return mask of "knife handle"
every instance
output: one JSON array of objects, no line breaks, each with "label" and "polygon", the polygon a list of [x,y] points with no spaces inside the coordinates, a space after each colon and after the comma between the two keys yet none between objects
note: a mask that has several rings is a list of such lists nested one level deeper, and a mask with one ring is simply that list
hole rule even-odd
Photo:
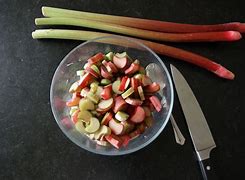
[{"label": "knife handle", "polygon": [[198,161],[201,169],[202,175],[204,180],[218,180],[218,178],[215,173],[214,170],[213,165],[212,167],[210,159],[204,159],[206,160]]}]

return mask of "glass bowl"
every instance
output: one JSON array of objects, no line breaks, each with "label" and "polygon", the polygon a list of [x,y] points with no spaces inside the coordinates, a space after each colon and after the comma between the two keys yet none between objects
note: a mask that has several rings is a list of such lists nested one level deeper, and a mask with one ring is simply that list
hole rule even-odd
[{"label": "glass bowl", "polygon": [[[104,155],[122,155],[134,152],[146,146],[154,140],[162,131],[165,127],[169,119],[172,110],[173,102],[173,88],[171,79],[168,71],[162,60],[150,49],[141,43],[128,38],[117,36],[108,36],[104,37],[98,38],[85,42],[73,49],[61,62],[56,70],[52,80],[50,95],[51,106],[53,114],[57,123],[65,135],[73,142],[82,148],[94,153]],[[161,100],[165,102],[164,107],[160,112],[154,112],[153,115],[154,121],[152,127],[146,129],[146,131],[138,137],[130,141],[128,146],[117,149],[112,146],[105,147],[96,144],[96,142],[88,138],[87,136],[80,133],[76,130],[69,116],[69,108],[64,105],[66,101],[71,98],[71,94],[68,92],[71,84],[77,80],[76,71],[82,68],[88,58],[99,52],[106,53],[111,51],[114,52],[126,52],[131,58],[140,60],[141,65],[145,67],[150,63],[156,63],[160,68],[162,72],[156,75],[160,77],[159,79],[165,83],[165,88],[158,95]]]}]

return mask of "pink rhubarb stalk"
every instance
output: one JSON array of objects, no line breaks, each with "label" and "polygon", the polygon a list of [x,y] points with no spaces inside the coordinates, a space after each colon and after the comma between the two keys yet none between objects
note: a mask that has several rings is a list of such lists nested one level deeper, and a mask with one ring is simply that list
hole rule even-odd
[{"label": "pink rhubarb stalk", "polygon": [[[159,54],[171,57],[187,62],[194,64],[198,66],[214,73],[220,77],[227,79],[234,79],[234,74],[221,65],[216,63],[211,60],[207,58],[191,52],[177,48],[149,41],[134,38],[130,38],[141,42],[150,48],[155,52]],[[33,32],[32,33],[32,37],[35,39],[49,38],[58,39],[63,39],[84,40],[90,40],[96,38],[107,36],[111,36],[113,34],[94,32],[89,31],[71,30],[49,29],[45,29],[43,30],[37,30]],[[124,44],[119,40],[115,39],[117,40],[112,41],[112,40],[104,41],[102,42],[112,44],[129,46],[131,44]]]},{"label": "pink rhubarb stalk", "polygon": [[36,25],[65,25],[85,27],[90,28],[102,30],[127,35],[143,38],[148,39],[161,41],[178,42],[205,42],[228,41],[235,41],[240,39],[241,38],[241,34],[239,32],[235,31],[212,32],[189,33],[168,33],[158,32],[140,29],[125,26],[102,22],[91,20],[80,19],[74,18],[36,18],[35,21]]},{"label": "pink rhubarb stalk", "polygon": [[155,31],[167,32],[176,33],[186,33],[203,32],[226,31],[238,31],[241,33],[245,33],[245,23],[235,22],[221,24],[207,25],[199,25],[179,23],[170,22],[154,20],[144,19],[129,17],[110,15],[95,13],[79,11],[64,9],[59,8],[47,7],[43,6],[45,7],[42,7],[42,14],[46,17],[66,17],[93,20],[110,23],[126,26],[131,27],[143,29]]}]

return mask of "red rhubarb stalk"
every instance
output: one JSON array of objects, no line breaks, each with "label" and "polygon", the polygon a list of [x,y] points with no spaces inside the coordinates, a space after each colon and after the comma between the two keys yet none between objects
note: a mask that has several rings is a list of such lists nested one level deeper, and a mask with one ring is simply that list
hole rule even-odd
[{"label": "red rhubarb stalk", "polygon": [[140,29],[125,26],[113,24],[112,23],[102,22],[91,20],[80,19],[74,18],[36,18],[35,20],[35,24],[38,25],[66,25],[84,27],[102,30],[117,33],[148,39],[161,41],[178,42],[205,42],[228,41],[235,41],[240,39],[241,38],[241,34],[239,32],[235,31],[209,32],[191,33],[168,33],[158,32]]},{"label": "red rhubarb stalk", "polygon": [[[171,57],[187,62],[194,64],[205,69],[214,73],[220,77],[227,79],[234,79],[234,74],[221,65],[216,63],[211,60],[207,58],[191,52],[177,48],[149,41],[132,38],[130,38],[141,42],[150,48],[157,53],[163,55]],[[48,30],[37,30],[32,33],[32,37],[35,39],[49,38],[56,39],[63,39],[84,40],[90,40],[96,38],[113,35],[112,34],[95,32],[88,31],[72,30],[46,29]],[[118,45],[119,44],[123,46],[122,42],[116,40],[114,41],[109,41],[105,43],[109,43]],[[126,45],[129,46],[128,42]]]},{"label": "red rhubarb stalk", "polygon": [[176,33],[187,33],[202,32],[225,31],[238,31],[241,33],[245,33],[245,23],[235,22],[221,24],[207,25],[201,25],[187,24],[170,22],[154,20],[144,19],[129,17],[110,15],[95,13],[79,11],[64,9],[59,8],[47,7],[43,6],[45,7],[42,7],[42,14],[46,17],[66,17],[86,19],[112,23],[125,26],[132,27],[149,30],[156,31]]}]

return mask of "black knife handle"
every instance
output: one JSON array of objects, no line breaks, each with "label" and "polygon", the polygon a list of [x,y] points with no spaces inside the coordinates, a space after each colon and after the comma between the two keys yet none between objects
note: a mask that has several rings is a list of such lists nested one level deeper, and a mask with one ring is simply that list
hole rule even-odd
[{"label": "black knife handle", "polygon": [[218,180],[218,178],[215,173],[214,170],[214,169],[211,163],[210,159],[206,159],[202,161],[198,161],[201,169],[202,175],[204,180]]}]

